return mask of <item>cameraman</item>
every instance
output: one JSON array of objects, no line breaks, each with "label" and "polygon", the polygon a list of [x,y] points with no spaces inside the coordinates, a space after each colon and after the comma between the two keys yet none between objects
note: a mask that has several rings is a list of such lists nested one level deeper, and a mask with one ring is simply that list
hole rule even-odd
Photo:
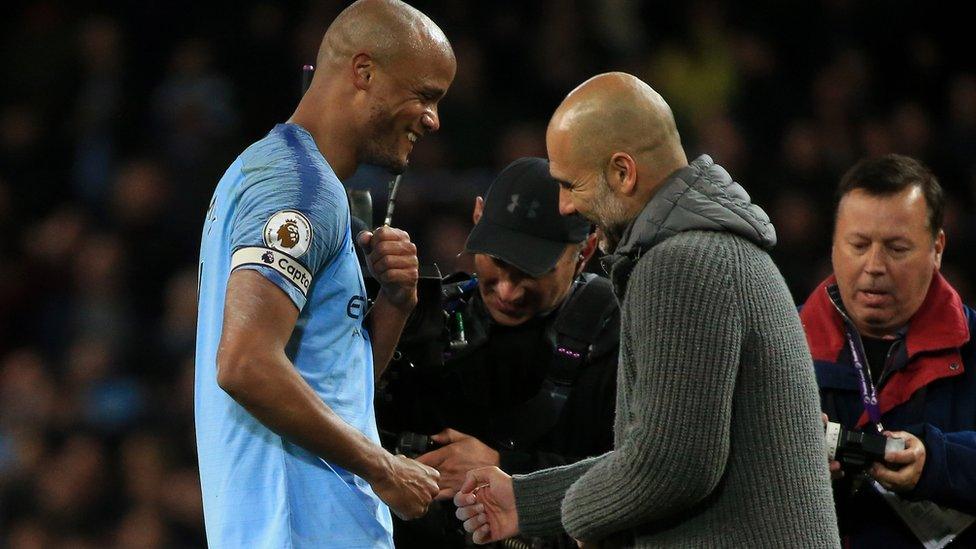
[{"label": "cameraman", "polygon": [[[474,224],[464,250],[474,254],[475,278],[460,274],[445,278],[441,335],[422,342],[406,333],[399,349],[402,355],[381,382],[377,405],[379,426],[387,433],[409,432],[430,435],[431,445],[416,459],[440,471],[440,499],[445,500],[419,521],[395,524],[396,547],[460,547],[466,542],[450,501],[470,469],[492,465],[511,473],[525,473],[604,453],[611,449],[619,325],[618,308],[607,279],[582,273],[597,244],[588,222],[579,216],[563,217],[558,212],[559,185],[550,177],[546,159],[524,157],[507,166],[493,182],[484,201],[477,197],[473,214]],[[557,547],[571,539],[535,540],[536,547]]]},{"label": "cameraman", "polygon": [[[922,547],[924,540],[939,548],[957,533],[953,546],[976,547],[976,528],[971,528],[972,518],[961,513],[976,514],[976,354],[971,337],[976,324],[976,316],[939,272],[945,243],[943,228],[944,193],[933,174],[917,161],[904,156],[890,155],[859,162],[844,175],[839,185],[832,251],[833,275],[820,285],[807,300],[800,314],[813,357],[824,413],[845,428],[884,433],[905,440],[905,450],[886,453],[885,460],[868,465],[865,476],[856,471],[839,471],[840,463],[831,463],[840,531],[846,547]],[[932,503],[951,510],[937,509]]]}]

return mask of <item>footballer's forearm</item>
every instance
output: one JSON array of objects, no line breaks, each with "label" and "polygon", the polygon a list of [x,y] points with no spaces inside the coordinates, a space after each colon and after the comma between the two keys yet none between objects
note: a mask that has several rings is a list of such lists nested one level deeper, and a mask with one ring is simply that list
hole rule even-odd
[{"label": "footballer's forearm", "polygon": [[326,404],[305,381],[282,352],[275,356],[265,356],[238,360],[234,365],[221,364],[218,379],[221,387],[259,421],[277,434],[321,457],[371,482],[389,473],[391,455],[341,418]]},{"label": "footballer's forearm", "polygon": [[292,334],[298,315],[298,309],[281,290],[255,271],[239,270],[231,274],[227,289],[221,339],[217,355],[217,382],[219,386],[269,429],[315,454],[371,482],[385,474],[392,456],[337,415],[306,382],[286,355],[284,350]]}]

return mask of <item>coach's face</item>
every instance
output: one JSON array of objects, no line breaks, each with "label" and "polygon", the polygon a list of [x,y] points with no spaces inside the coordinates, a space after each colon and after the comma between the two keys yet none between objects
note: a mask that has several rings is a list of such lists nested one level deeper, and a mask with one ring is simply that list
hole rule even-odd
[{"label": "coach's face", "polygon": [[373,73],[372,94],[366,131],[366,137],[359,161],[380,166],[398,174],[403,172],[408,165],[410,153],[415,143],[427,133],[437,131],[440,126],[438,107],[439,101],[446,93],[455,76],[456,64],[452,53],[432,47],[408,51],[385,65],[378,65]]},{"label": "coach's face", "polygon": [[856,189],[843,196],[838,206],[832,250],[832,264],[844,305],[860,333],[874,337],[892,335],[908,322],[922,304],[935,271],[940,267],[945,241],[945,234],[940,230],[934,238],[929,226],[927,206],[921,188],[913,186],[895,195],[879,196],[869,194],[862,189]]},{"label": "coach's face", "polygon": [[584,168],[584,163],[579,157],[579,151],[571,143],[572,137],[568,131],[550,126],[547,132],[547,150],[550,162],[550,175],[560,184],[559,197],[559,212],[563,215],[579,214],[600,228],[600,247],[603,252],[610,253],[614,250],[631,219],[626,202],[611,189],[605,173],[598,170]]}]

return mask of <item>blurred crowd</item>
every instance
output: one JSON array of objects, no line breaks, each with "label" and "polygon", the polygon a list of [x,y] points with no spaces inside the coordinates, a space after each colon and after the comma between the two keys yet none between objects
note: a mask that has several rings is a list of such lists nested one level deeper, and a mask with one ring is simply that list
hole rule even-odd
[{"label": "blurred crowd", "polygon": [[[192,416],[197,253],[203,218],[214,185],[239,151],[289,116],[300,93],[300,65],[313,62],[321,34],[345,1],[76,3],[40,0],[5,4],[0,40],[0,293],[0,547],[190,547],[204,544]],[[671,3],[624,0],[543,0],[536,2],[443,2],[415,2],[443,27],[456,49],[459,73],[441,108],[442,130],[419,143],[405,177],[393,222],[416,240],[423,264],[437,263],[443,273],[472,267],[461,255],[474,200],[500,168],[519,156],[545,156],[544,130],[550,113],[567,92],[593,73],[619,69],[638,75],[660,91],[673,106],[689,158],[705,152],[727,167],[771,216],[780,237],[774,255],[799,303],[829,269],[832,193],[840,174],[859,157],[899,151],[930,164],[949,194],[944,273],[972,304],[975,264],[966,251],[976,242],[976,72],[968,49],[956,46],[951,14],[906,1],[819,0],[803,3],[702,1]],[[378,223],[390,176],[366,167],[349,182],[351,187],[372,189]]]}]

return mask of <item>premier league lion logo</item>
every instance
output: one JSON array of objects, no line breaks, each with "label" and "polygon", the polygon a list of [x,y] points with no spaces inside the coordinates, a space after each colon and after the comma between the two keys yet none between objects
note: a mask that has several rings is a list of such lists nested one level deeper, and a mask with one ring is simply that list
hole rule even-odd
[{"label": "premier league lion logo", "polygon": [[272,252],[270,251],[266,251],[261,257],[262,261],[268,264],[272,264],[274,261],[274,256]]},{"label": "premier league lion logo", "polygon": [[295,210],[282,210],[271,216],[264,228],[264,240],[267,247],[284,252],[294,258],[300,257],[308,251],[312,241],[312,227],[307,217]]},{"label": "premier league lion logo", "polygon": [[277,237],[283,247],[291,249],[295,247],[298,243],[300,239],[300,234],[295,220],[289,219],[277,229]]}]

